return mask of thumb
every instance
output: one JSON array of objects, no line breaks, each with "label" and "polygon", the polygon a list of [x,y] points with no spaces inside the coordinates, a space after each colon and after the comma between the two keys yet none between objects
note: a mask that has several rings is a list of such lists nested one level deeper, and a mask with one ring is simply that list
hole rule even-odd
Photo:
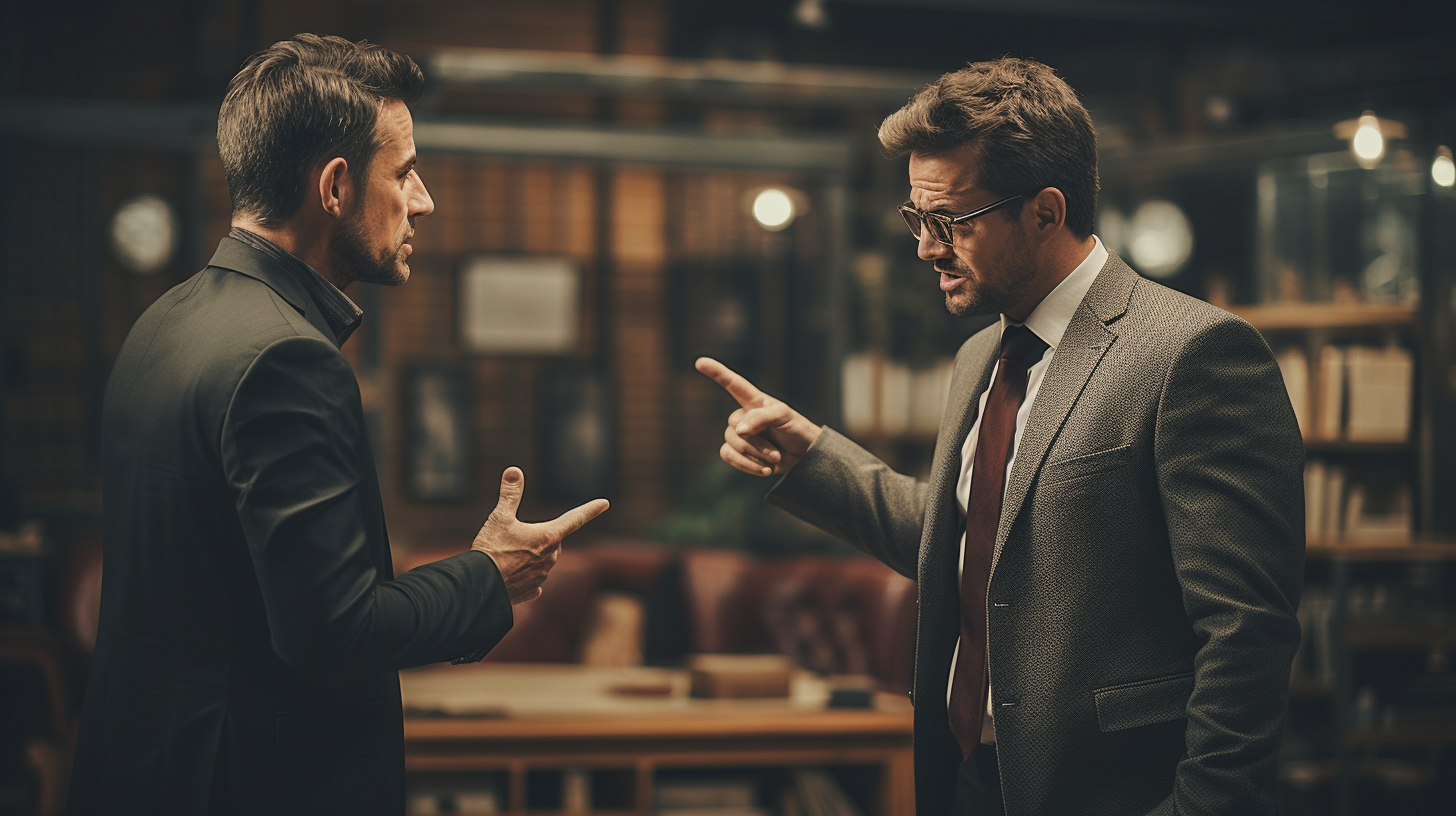
[{"label": "thumb", "polygon": [[496,510],[514,519],[520,503],[524,486],[524,473],[518,468],[513,466],[508,468],[503,472],[498,504]]}]

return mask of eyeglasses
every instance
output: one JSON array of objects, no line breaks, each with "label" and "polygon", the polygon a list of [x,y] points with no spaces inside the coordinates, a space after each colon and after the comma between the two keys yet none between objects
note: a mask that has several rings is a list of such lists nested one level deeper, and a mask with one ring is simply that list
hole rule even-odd
[{"label": "eyeglasses", "polygon": [[951,215],[934,212],[923,212],[907,201],[898,208],[911,233],[918,241],[921,237],[922,229],[928,227],[931,236],[939,243],[949,246],[953,245],[953,226],[976,218],[1002,208],[1008,204],[1024,197],[1031,193],[1022,193],[1000,199],[980,208],[960,214]]}]

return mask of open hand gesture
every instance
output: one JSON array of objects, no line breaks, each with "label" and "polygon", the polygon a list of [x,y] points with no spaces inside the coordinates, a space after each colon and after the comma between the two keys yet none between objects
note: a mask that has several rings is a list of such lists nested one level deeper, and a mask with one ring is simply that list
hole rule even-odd
[{"label": "open hand gesture", "polygon": [[794,466],[818,437],[821,429],[783,402],[764,393],[743,377],[712,358],[702,357],[696,361],[695,368],[722,386],[741,406],[729,416],[719,457],[736,469],[756,476],[766,476],[785,473]]},{"label": "open hand gesture", "polygon": [[524,489],[524,474],[518,467],[509,467],[503,473],[498,503],[475,537],[471,547],[492,557],[503,576],[512,605],[538,598],[542,592],[541,585],[560,556],[560,541],[606,510],[610,506],[606,499],[597,499],[579,506],[550,521],[539,523],[526,523],[515,518]]}]

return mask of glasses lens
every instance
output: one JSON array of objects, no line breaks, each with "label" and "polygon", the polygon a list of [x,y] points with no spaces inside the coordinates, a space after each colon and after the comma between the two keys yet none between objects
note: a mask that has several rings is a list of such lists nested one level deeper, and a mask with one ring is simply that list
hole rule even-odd
[{"label": "glasses lens", "polygon": [[921,235],[921,230],[922,218],[916,213],[903,207],[899,211],[903,219],[907,225],[912,235],[918,240]]},{"label": "glasses lens", "polygon": [[932,237],[940,243],[949,245],[953,243],[951,232],[951,227],[948,223],[937,218],[927,217],[925,220]]}]

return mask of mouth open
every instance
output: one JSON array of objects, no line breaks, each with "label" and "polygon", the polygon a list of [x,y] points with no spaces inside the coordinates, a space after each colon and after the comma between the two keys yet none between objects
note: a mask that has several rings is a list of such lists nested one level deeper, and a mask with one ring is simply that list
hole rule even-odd
[{"label": "mouth open", "polygon": [[940,276],[939,285],[942,291],[948,292],[958,287],[967,276],[959,272],[947,270],[937,267],[936,269]]}]

